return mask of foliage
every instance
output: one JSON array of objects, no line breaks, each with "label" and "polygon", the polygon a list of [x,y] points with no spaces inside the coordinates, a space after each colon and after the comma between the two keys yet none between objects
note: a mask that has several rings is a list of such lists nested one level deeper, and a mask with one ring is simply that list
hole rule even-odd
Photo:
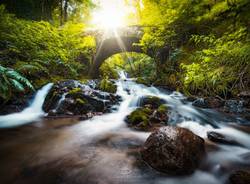
[{"label": "foliage", "polygon": [[101,80],[97,87],[98,89],[106,92],[112,93],[116,93],[117,89],[117,86],[112,82],[106,78],[105,78]]},{"label": "foliage", "polygon": [[7,100],[12,97],[13,93],[16,92],[24,92],[30,90],[34,90],[34,89],[32,85],[29,81],[29,80],[24,77],[13,69],[2,67],[0,64],[0,97],[4,99],[5,100]]},{"label": "foliage", "polygon": [[228,92],[235,93],[247,87],[248,83],[247,82],[249,78],[250,64],[250,43],[244,41],[250,38],[247,38],[247,30],[244,28],[240,28],[232,33],[225,33],[221,38],[216,38],[215,35],[203,36],[194,35],[191,39],[198,47],[202,46],[204,48],[195,52],[190,58],[194,63],[187,65],[183,64],[182,66],[185,71],[184,76],[184,84],[185,88],[190,90],[190,92],[196,92],[200,91],[206,95],[213,94],[213,93],[222,95],[226,96]]},{"label": "foliage", "polygon": [[102,65],[100,69],[102,77],[103,76],[107,76],[110,78],[118,78],[118,76],[117,71],[122,70],[126,71],[129,75],[131,77],[142,77],[151,80],[156,76],[156,69],[154,60],[148,56],[144,54],[132,53],[121,53],[123,54],[118,54],[111,57],[105,61]]},{"label": "foliage", "polygon": [[[28,78],[36,87],[40,87],[40,81],[44,78],[43,84],[47,81],[52,81],[64,78],[78,78],[87,73],[87,67],[89,64],[90,55],[95,51],[95,42],[93,38],[89,36],[83,36],[84,26],[83,24],[74,24],[69,22],[65,26],[58,28],[45,21],[37,22],[18,19],[11,15],[5,12],[3,6],[0,6],[0,61],[3,66],[14,68]],[[86,59],[80,63],[78,58],[82,54]]]},{"label": "foliage", "polygon": [[22,18],[30,20],[34,20],[38,21],[43,20],[52,22],[59,25],[59,24],[66,23],[68,20],[82,22],[82,17],[84,17],[86,22],[89,12],[89,11],[94,5],[91,0],[22,0],[24,1],[16,0],[1,0],[0,4],[1,4],[5,5],[7,10],[11,13],[15,14],[18,18]]},{"label": "foliage", "polygon": [[[246,90],[249,86],[250,81],[249,78],[249,34],[250,2],[247,0],[235,0],[231,1],[221,0],[217,1],[203,0],[194,1],[182,0],[143,0],[137,6],[140,22],[144,27],[144,34],[140,43],[144,50],[150,53],[156,61],[157,67],[157,71],[156,84],[172,86],[180,89],[189,94],[211,95],[215,94],[223,96],[234,95],[240,90]],[[160,62],[156,55],[167,45],[170,49],[170,54],[165,60]]]}]

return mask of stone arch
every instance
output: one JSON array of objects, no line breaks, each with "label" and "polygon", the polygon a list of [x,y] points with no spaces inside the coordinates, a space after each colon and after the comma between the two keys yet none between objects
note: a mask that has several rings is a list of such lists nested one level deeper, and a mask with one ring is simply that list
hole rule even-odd
[{"label": "stone arch", "polygon": [[115,54],[121,53],[124,52],[134,52],[148,54],[144,52],[142,48],[135,43],[139,43],[140,39],[141,38],[133,37],[113,37],[111,38],[105,39],[97,48],[97,52],[95,56],[94,55],[93,63],[89,72],[89,75],[94,78],[97,78],[99,74],[99,68],[105,60]]}]

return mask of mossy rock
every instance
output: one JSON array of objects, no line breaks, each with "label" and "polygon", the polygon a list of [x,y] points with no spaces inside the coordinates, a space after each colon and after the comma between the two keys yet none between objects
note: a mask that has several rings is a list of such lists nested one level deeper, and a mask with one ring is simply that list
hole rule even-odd
[{"label": "mossy rock", "polygon": [[142,84],[148,86],[152,85],[151,84],[151,83],[148,79],[140,77],[139,76],[136,80],[137,83]]},{"label": "mossy rock", "polygon": [[152,114],[152,110],[147,108],[138,108],[131,113],[131,114],[126,117],[126,122],[133,126],[136,125],[138,125],[142,123],[146,126],[149,122],[150,115]]},{"label": "mossy rock", "polygon": [[97,89],[102,90],[100,91],[104,91],[110,93],[116,93],[117,89],[117,86],[111,81],[107,79],[102,79],[98,85],[97,84]]},{"label": "mossy rock", "polygon": [[74,88],[67,93],[70,95],[76,94],[82,92],[81,88]]},{"label": "mossy rock", "polygon": [[167,113],[168,109],[168,106],[163,104],[164,105],[160,105],[157,110],[157,112],[162,113]]},{"label": "mossy rock", "polygon": [[160,107],[162,105],[166,103],[166,101],[155,96],[144,96],[146,97],[142,97],[139,101],[138,104],[140,107],[144,107],[144,106],[148,105],[152,106],[152,108],[156,109]]},{"label": "mossy rock", "polygon": [[88,103],[87,100],[79,98],[77,98],[76,101],[76,103],[83,105],[87,103]]},{"label": "mossy rock", "polygon": [[162,123],[166,124],[167,123],[169,118],[168,117],[168,107],[165,105],[160,105],[154,112],[150,119],[151,122],[154,123]]}]

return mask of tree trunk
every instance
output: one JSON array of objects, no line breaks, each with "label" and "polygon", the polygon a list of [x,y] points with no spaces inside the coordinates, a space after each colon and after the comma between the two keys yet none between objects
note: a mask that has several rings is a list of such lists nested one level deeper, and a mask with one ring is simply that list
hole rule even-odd
[{"label": "tree trunk", "polygon": [[63,23],[63,18],[64,20],[63,15],[63,0],[60,0],[60,24],[62,27]]},{"label": "tree trunk", "polygon": [[67,22],[68,18],[68,1],[70,0],[65,0],[64,9],[64,22]]}]

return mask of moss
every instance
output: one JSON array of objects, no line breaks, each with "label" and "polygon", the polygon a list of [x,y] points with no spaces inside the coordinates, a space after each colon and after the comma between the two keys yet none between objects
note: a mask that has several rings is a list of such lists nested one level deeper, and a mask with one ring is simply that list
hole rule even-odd
[{"label": "moss", "polygon": [[140,77],[139,76],[136,80],[137,83],[147,85],[145,86],[150,86],[151,84],[150,80]]},{"label": "moss", "polygon": [[81,92],[81,88],[75,88],[71,90],[70,90],[68,94],[73,95],[71,94],[75,94]]},{"label": "moss", "polygon": [[146,96],[142,98],[140,102],[140,106],[142,106],[142,107],[146,105],[150,105],[154,108],[156,109],[160,106],[166,102],[164,100],[159,98],[155,96]]},{"label": "moss", "polygon": [[141,123],[143,123],[143,125],[147,126],[149,122],[149,117],[152,112],[150,109],[146,108],[139,108],[134,111],[128,116],[127,117],[128,124],[129,123],[133,125],[137,125]]},{"label": "moss", "polygon": [[76,100],[77,104],[81,104],[82,105],[87,103],[87,101],[83,99],[77,98]]},{"label": "moss", "polygon": [[159,113],[166,113],[168,111],[168,107],[165,105],[160,105],[157,110]]},{"label": "moss", "polygon": [[43,86],[49,83],[50,81],[51,83],[50,79],[45,78],[41,78],[36,80],[33,82],[35,88],[38,89],[39,89]]},{"label": "moss", "polygon": [[98,89],[103,91],[111,93],[115,93],[117,91],[117,87],[114,83],[107,79],[102,79],[97,87]]}]

